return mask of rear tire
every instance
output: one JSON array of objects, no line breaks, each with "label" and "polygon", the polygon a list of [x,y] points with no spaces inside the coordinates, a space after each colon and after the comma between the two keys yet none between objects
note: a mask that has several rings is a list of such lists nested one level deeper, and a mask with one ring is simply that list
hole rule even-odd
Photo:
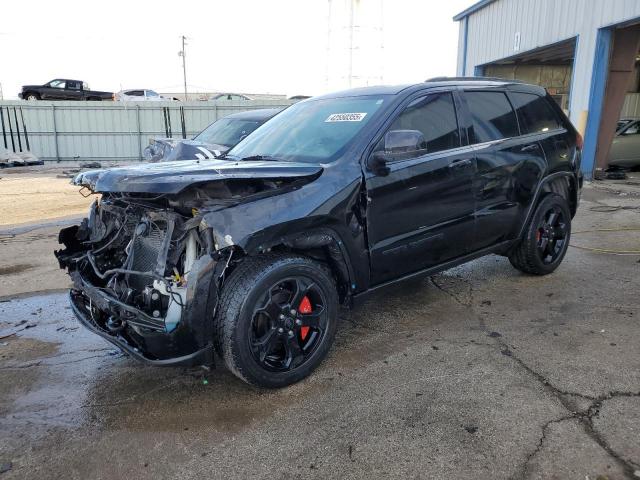
[{"label": "rear tire", "polygon": [[548,194],[538,204],[527,226],[522,240],[509,255],[510,262],[517,269],[528,274],[539,275],[545,275],[554,271],[561,263],[566,253],[569,244],[571,231],[571,212],[566,199],[559,194]]},{"label": "rear tire", "polygon": [[338,298],[335,282],[329,270],[321,264],[303,256],[266,254],[256,257],[248,257],[233,271],[223,286],[214,322],[214,342],[217,351],[231,372],[242,380],[259,387],[274,388],[284,387],[305,378],[318,366],[328,353],[335,335],[338,315]]}]

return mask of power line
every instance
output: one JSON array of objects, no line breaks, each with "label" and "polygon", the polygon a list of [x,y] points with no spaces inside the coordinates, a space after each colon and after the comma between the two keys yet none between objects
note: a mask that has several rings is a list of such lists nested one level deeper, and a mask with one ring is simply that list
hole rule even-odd
[{"label": "power line", "polygon": [[186,66],[186,53],[185,48],[186,42],[185,42],[187,38],[183,35],[181,36],[182,46],[182,50],[177,54],[182,57],[183,74],[184,88],[185,101],[189,100],[188,99],[187,92]]}]

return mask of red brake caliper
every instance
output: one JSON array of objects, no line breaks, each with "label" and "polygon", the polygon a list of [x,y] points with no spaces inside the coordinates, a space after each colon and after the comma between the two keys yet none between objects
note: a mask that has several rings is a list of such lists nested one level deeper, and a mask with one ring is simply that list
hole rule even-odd
[{"label": "red brake caliper", "polygon": [[[297,311],[302,314],[308,314],[312,312],[312,306],[309,299],[306,295],[302,300]],[[306,326],[302,326],[300,330],[302,340],[305,340],[309,332],[310,327]]]}]

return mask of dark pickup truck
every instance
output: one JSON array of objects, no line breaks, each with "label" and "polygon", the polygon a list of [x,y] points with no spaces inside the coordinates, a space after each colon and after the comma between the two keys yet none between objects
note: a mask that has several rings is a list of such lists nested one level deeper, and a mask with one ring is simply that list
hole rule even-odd
[{"label": "dark pickup truck", "polygon": [[61,79],[55,79],[43,85],[27,85],[23,86],[19,98],[32,101],[35,100],[66,100],[91,101],[114,100],[114,93],[108,92],[90,90],[87,83],[79,80]]}]

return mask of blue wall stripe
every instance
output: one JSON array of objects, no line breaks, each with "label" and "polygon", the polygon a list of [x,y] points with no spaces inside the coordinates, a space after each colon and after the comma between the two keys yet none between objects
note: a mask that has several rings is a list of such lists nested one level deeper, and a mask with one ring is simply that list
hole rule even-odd
[{"label": "blue wall stripe", "polygon": [[570,116],[574,115],[572,108],[572,101],[574,89],[575,77],[576,77],[575,73],[576,69],[575,67],[577,58],[578,58],[578,53],[580,45],[580,35],[577,34],[575,43],[573,59],[572,64],[572,72],[569,89],[568,108]]},{"label": "blue wall stripe", "polygon": [[603,28],[598,30],[596,41],[596,49],[591,83],[587,125],[585,133],[582,166],[583,173],[587,179],[591,179],[593,175],[600,122],[601,122],[602,110],[606,88],[609,64],[609,56],[613,33],[612,28]]},{"label": "blue wall stripe", "polygon": [[462,71],[461,73],[463,77],[466,76],[467,53],[468,35],[468,28],[469,18],[465,16],[464,20],[463,45],[463,60]]}]

